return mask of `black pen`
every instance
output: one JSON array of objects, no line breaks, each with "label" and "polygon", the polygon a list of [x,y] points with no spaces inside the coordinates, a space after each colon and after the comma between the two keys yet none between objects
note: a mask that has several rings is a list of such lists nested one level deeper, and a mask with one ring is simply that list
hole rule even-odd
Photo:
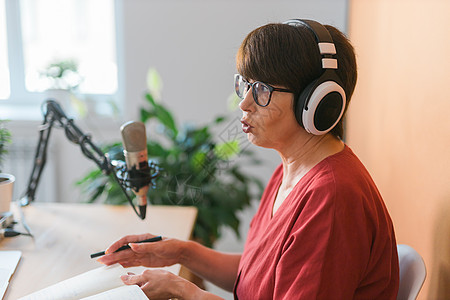
[{"label": "black pen", "polygon": [[[155,242],[163,240],[161,236],[157,236],[152,238],[140,241],[132,242],[130,243],[140,243]],[[90,255],[91,258],[93,258],[105,255],[105,252],[103,251],[96,253]],[[129,249],[130,249],[130,247],[129,245],[125,245],[114,251],[117,252],[124,250]]]}]

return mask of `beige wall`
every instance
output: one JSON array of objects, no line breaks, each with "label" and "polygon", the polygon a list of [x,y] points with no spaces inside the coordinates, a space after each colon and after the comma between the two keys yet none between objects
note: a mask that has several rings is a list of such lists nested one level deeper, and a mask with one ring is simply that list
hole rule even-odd
[{"label": "beige wall", "polygon": [[356,50],[359,67],[359,81],[350,107],[347,125],[347,141],[369,169],[383,196],[391,214],[395,227],[398,243],[411,245],[424,257],[428,272],[425,284],[418,299],[450,299],[450,0],[354,0],[350,2],[349,35]]}]

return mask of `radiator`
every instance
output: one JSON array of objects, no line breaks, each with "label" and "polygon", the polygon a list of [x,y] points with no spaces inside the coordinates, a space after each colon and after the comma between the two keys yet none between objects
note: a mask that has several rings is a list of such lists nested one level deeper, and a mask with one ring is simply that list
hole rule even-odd
[{"label": "radiator", "polygon": [[[2,167],[2,172],[14,175],[16,179],[13,192],[13,199],[15,200],[23,196],[27,189],[29,180],[34,162],[35,152],[37,147],[38,135],[34,137],[13,137],[12,142],[8,147],[8,153]],[[55,159],[53,159],[55,150],[50,147],[49,146],[47,156],[47,161],[40,179],[35,196],[35,201],[44,202],[51,202],[56,201],[56,178]]]}]

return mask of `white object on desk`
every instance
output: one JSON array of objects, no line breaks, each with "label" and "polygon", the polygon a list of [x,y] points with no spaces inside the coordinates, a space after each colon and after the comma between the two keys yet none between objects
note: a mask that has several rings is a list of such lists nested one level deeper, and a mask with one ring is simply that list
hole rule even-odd
[{"label": "white object on desk", "polygon": [[0,295],[2,299],[9,284],[9,280],[15,271],[17,265],[21,257],[22,253],[21,251],[0,251]]},{"label": "white object on desk", "polygon": [[49,300],[53,299],[66,300],[73,300],[89,298],[102,300],[111,299],[148,299],[138,286],[125,286],[119,276],[124,275],[131,271],[136,274],[142,273],[145,269],[144,267],[123,268],[120,264],[110,266],[103,266],[65,280],[43,289],[21,298],[18,300]]}]

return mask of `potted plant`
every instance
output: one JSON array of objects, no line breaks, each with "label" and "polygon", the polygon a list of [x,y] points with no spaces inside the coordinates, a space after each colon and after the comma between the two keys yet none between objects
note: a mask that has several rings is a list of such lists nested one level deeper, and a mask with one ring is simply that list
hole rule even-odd
[{"label": "potted plant", "polygon": [[[221,227],[230,227],[239,238],[239,223],[238,212],[249,206],[252,199],[259,198],[264,186],[259,179],[242,172],[241,167],[233,161],[238,155],[246,157],[246,162],[256,164],[260,163],[251,152],[240,148],[237,140],[221,141],[216,141],[213,136],[213,129],[225,121],[225,117],[218,117],[207,125],[201,126],[178,126],[172,112],[159,102],[155,100],[156,90],[149,83],[149,90],[145,95],[147,106],[140,109],[141,120],[148,126],[155,125],[160,129],[158,136],[152,135],[147,144],[149,158],[157,162],[163,170],[164,175],[156,180],[156,188],[149,191],[148,198],[152,204],[167,205],[196,206],[198,210],[198,216],[192,237],[207,246],[212,246],[214,241],[220,238]],[[107,203],[116,204],[125,204],[126,200],[120,189],[111,177],[104,176],[100,170],[93,170],[77,183],[89,196],[87,201],[92,202],[102,199]],[[121,141],[104,146],[103,151],[108,152],[112,160],[124,160]]]},{"label": "potted plant", "polygon": [[12,200],[13,185],[16,178],[12,175],[7,173],[2,173],[2,168],[5,157],[7,153],[7,146],[11,141],[11,135],[8,129],[3,126],[4,121],[0,120],[0,213],[4,213],[10,211],[10,204]]},{"label": "potted plant", "polygon": [[44,71],[41,72],[41,75],[45,81],[45,85],[47,89],[53,89],[71,91],[75,91],[81,82],[81,77],[78,72],[78,65],[76,61],[72,59],[68,59],[66,60],[56,60],[48,64]]},{"label": "potted plant", "polygon": [[82,77],[78,71],[78,63],[73,59],[65,59],[61,60],[55,60],[49,63],[44,70],[40,72],[41,81],[41,86],[45,87],[45,97],[48,99],[54,99],[64,104],[64,106],[73,109],[69,112],[73,115],[85,116],[87,110],[84,103],[76,96],[78,88],[82,81]]}]

